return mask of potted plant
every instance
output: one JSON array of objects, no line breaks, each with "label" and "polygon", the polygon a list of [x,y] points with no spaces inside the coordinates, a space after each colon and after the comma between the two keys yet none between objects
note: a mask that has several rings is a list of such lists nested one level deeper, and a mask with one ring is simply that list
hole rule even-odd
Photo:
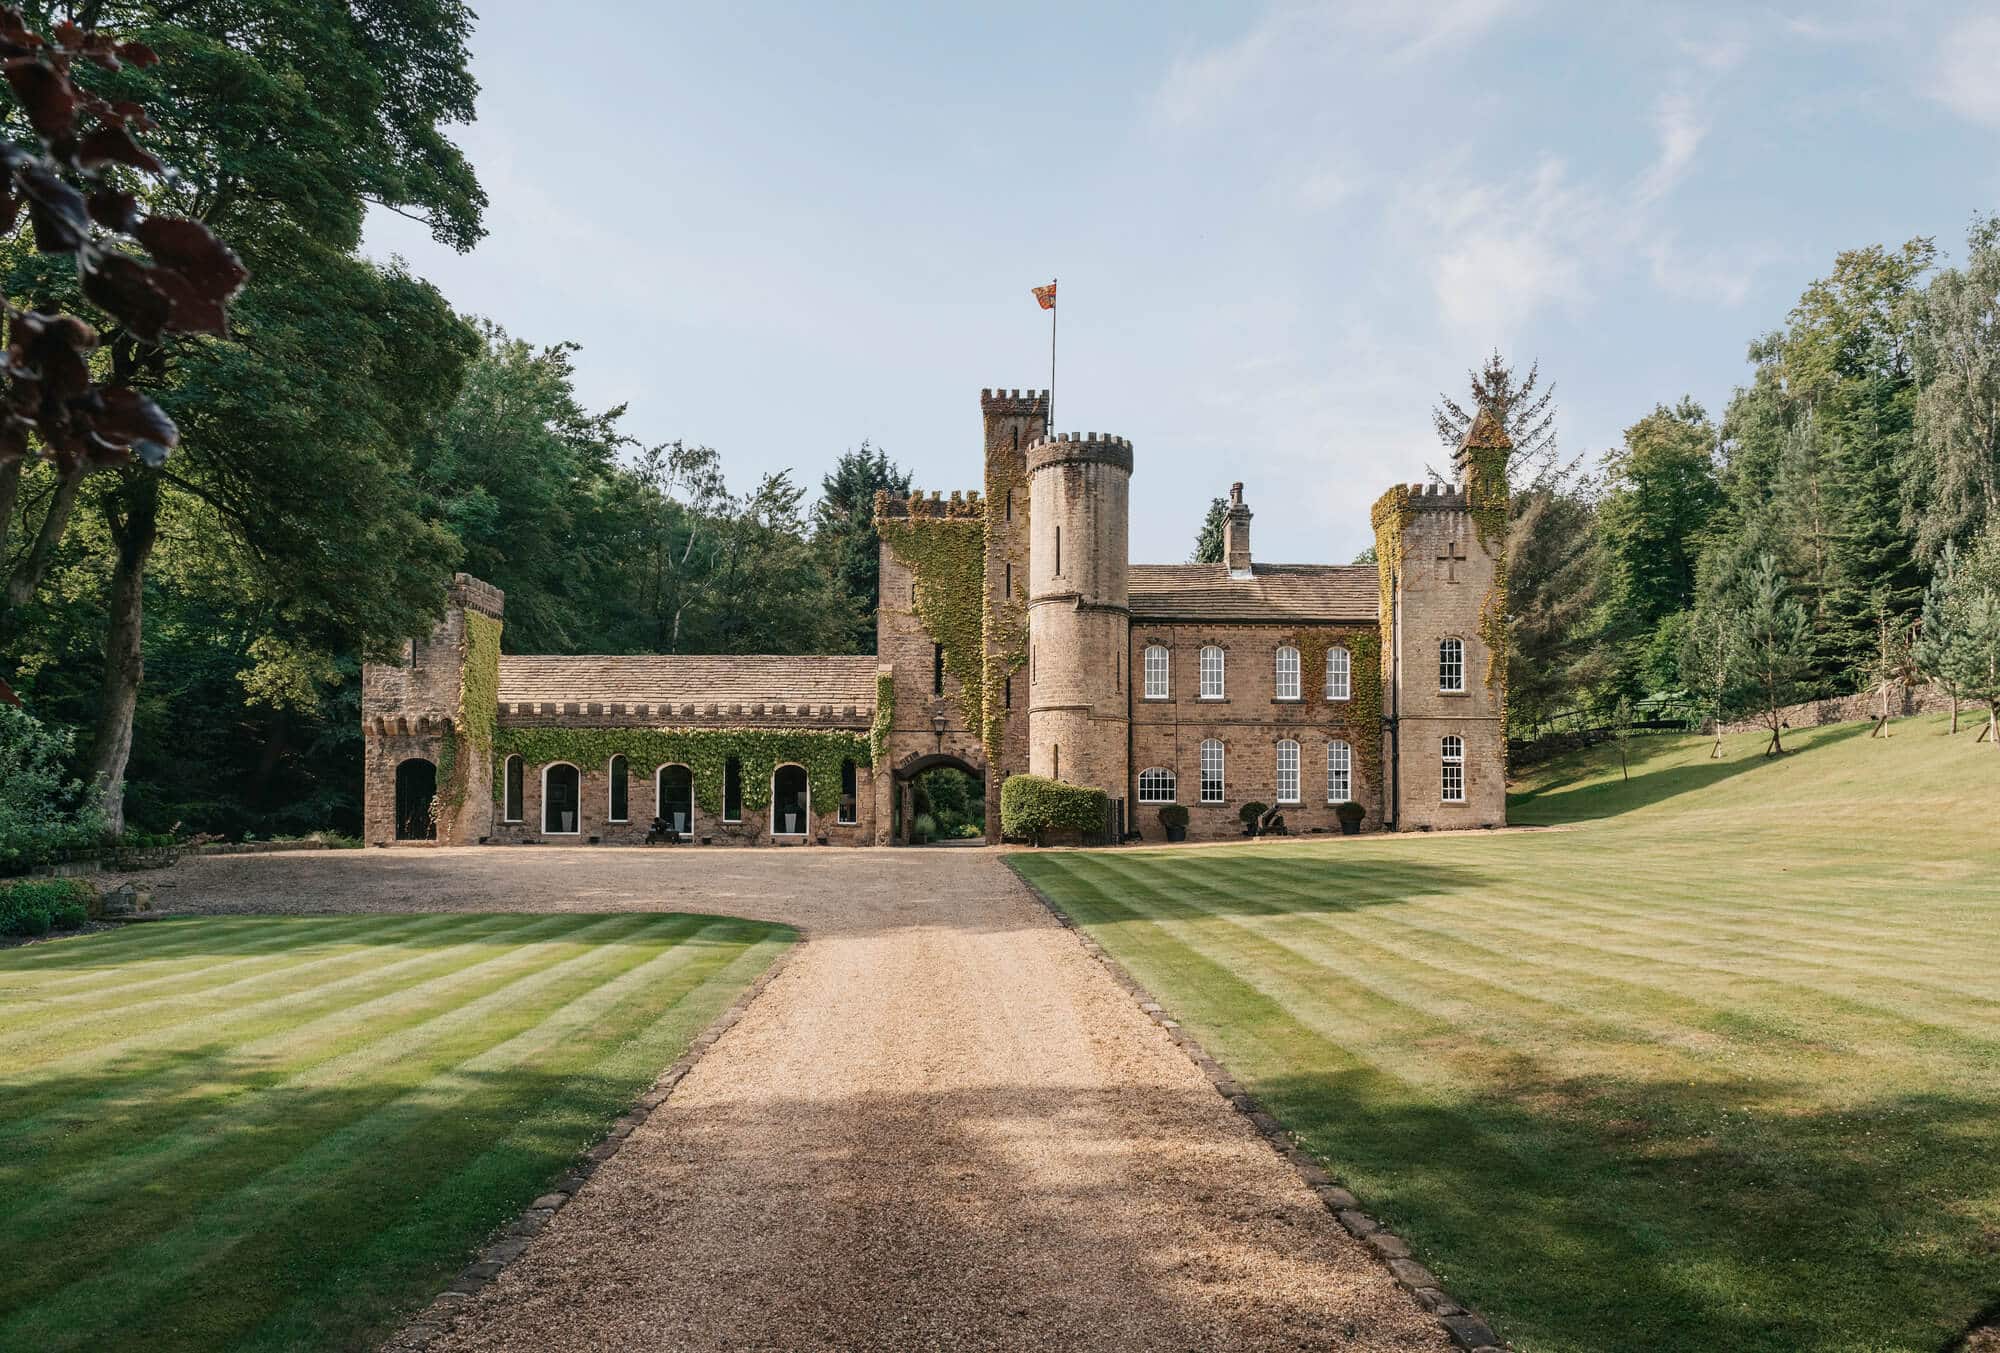
[{"label": "potted plant", "polygon": [[1345,800],[1336,804],[1334,811],[1341,825],[1343,835],[1357,835],[1365,815],[1365,809],[1362,804],[1351,800]]},{"label": "potted plant", "polygon": [[1187,806],[1176,804],[1167,804],[1159,810],[1158,817],[1169,842],[1185,842],[1190,815]]},{"label": "potted plant", "polygon": [[1244,825],[1244,835],[1251,837],[1258,836],[1258,822],[1268,810],[1268,806],[1260,802],[1253,801],[1243,804],[1239,811],[1239,817]]},{"label": "potted plant", "polygon": [[912,824],[911,833],[912,844],[921,845],[928,844],[937,831],[935,819],[927,813],[917,815]]}]

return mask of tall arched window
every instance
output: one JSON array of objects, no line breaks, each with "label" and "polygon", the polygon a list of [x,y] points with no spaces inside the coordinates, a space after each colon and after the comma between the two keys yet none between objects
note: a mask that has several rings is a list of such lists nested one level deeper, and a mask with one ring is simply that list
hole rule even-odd
[{"label": "tall arched window", "polygon": [[1464,747],[1462,739],[1456,735],[1446,735],[1441,741],[1441,797],[1444,802],[1465,802],[1464,762]]},{"label": "tall arched window", "polygon": [[1224,650],[1218,646],[1208,645],[1201,648],[1199,663],[1200,682],[1199,693],[1201,699],[1225,699],[1224,672]]},{"label": "tall arched window", "polygon": [[524,777],[524,762],[520,755],[512,755],[507,758],[504,767],[503,822],[516,823],[523,821]]},{"label": "tall arched window", "polygon": [[1224,801],[1224,746],[1219,740],[1207,739],[1200,745],[1200,766],[1201,770],[1200,799],[1202,803],[1220,803]]},{"label": "tall arched window", "polygon": [[608,822],[625,822],[629,820],[629,780],[627,759],[621,755],[614,755],[610,760],[608,774],[609,785],[608,794]]},{"label": "tall arched window", "polygon": [[808,780],[805,770],[796,764],[786,764],[776,768],[773,774],[770,829],[773,835],[805,835],[808,829],[810,813]]},{"label": "tall arched window", "polygon": [[692,831],[693,789],[691,769],[685,765],[674,764],[659,767],[656,780],[656,814],[675,832],[686,834]]},{"label": "tall arched window", "polygon": [[1442,639],[1439,648],[1439,690],[1445,692],[1460,692],[1465,689],[1463,641],[1455,637]]},{"label": "tall arched window", "polygon": [[1170,660],[1167,648],[1161,645],[1149,645],[1144,652],[1144,699],[1167,699],[1170,694]]},{"label": "tall arched window", "polygon": [[1328,649],[1326,659],[1325,698],[1330,701],[1351,699],[1351,658],[1348,648],[1336,646]]},{"label": "tall arched window", "polygon": [[1300,803],[1299,745],[1295,740],[1285,739],[1278,742],[1276,750],[1276,801],[1281,804],[1295,804]]},{"label": "tall arched window", "polygon": [[1297,700],[1301,698],[1300,657],[1297,649],[1290,646],[1281,646],[1276,650],[1275,671],[1275,696],[1281,700]]},{"label": "tall arched window", "polygon": [[1139,777],[1139,801],[1143,803],[1175,803],[1177,789],[1175,773],[1171,769],[1159,768],[1150,768],[1142,771]]},{"label": "tall arched window", "polygon": [[544,768],[542,780],[542,833],[547,834],[579,834],[581,830],[579,798],[580,776],[577,768],[567,763],[554,763]]},{"label": "tall arched window", "polygon": [[1328,779],[1327,802],[1336,803],[1352,799],[1352,757],[1350,745],[1343,741],[1336,740],[1328,743]]},{"label": "tall arched window", "polygon": [[842,760],[841,794],[837,819],[838,824],[851,825],[858,822],[858,772],[856,762],[851,758]]}]

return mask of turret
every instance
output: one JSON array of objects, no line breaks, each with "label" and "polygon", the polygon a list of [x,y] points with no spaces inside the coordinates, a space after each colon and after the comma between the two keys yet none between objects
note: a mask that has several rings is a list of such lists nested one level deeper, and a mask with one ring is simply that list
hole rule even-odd
[{"label": "turret", "polygon": [[1071,433],[1039,439],[1027,449],[1031,530],[1028,613],[1029,657],[1029,768],[1032,773],[1105,790],[1114,800],[1116,825],[1121,826],[1129,768],[1129,700],[1126,658],[1129,646],[1128,511],[1132,450],[1129,440],[1108,435]]}]

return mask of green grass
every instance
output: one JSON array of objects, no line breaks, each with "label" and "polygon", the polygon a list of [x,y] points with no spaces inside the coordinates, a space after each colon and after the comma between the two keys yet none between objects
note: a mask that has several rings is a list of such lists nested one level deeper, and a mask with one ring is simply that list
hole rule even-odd
[{"label": "green grass", "polygon": [[1731,739],[1720,763],[1698,737],[1635,740],[1628,784],[1610,748],[1533,773],[1509,806],[1514,823],[1568,824],[1560,831],[1011,856],[1017,869],[1085,925],[1447,1280],[1522,1349],[1584,1353],[1673,1350],[1937,1350],[2000,1295],[2000,754],[1926,719],[1901,722],[1886,743],[1854,725],[1788,735],[1794,754],[1767,763],[1758,734]]},{"label": "green grass", "polygon": [[446,1284],[494,1228],[506,1222],[577,1158],[793,938],[784,927],[704,916],[628,914],[213,918],[167,921],[0,952],[0,1349],[367,1349]]}]

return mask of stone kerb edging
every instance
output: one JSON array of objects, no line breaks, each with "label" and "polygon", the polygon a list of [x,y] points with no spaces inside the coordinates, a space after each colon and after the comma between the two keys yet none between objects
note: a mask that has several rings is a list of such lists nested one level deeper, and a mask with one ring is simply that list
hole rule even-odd
[{"label": "stone kerb edging", "polygon": [[448,1330],[458,1313],[527,1249],[533,1238],[546,1227],[552,1217],[572,1200],[603,1163],[615,1156],[634,1130],[665,1104],[676,1087],[726,1032],[741,1020],[757,997],[781,973],[805,939],[801,935],[749,985],[735,1003],[713,1021],[612,1126],[605,1139],[589,1149],[571,1168],[494,1238],[445,1290],[409,1319],[381,1346],[380,1353],[420,1353]]},{"label": "stone kerb edging", "polygon": [[1339,1184],[1291,1136],[1164,1008],[1132,974],[1035,885],[1016,873],[1016,878],[1062,927],[1074,933],[1083,948],[1200,1069],[1221,1096],[1246,1117],[1277,1154],[1286,1159],[1348,1233],[1360,1241],[1427,1312],[1437,1316],[1455,1345],[1469,1353],[1502,1353],[1504,1346],[1484,1318],[1449,1295],[1433,1272],[1413,1258],[1408,1244],[1364,1211],[1357,1196]]}]

